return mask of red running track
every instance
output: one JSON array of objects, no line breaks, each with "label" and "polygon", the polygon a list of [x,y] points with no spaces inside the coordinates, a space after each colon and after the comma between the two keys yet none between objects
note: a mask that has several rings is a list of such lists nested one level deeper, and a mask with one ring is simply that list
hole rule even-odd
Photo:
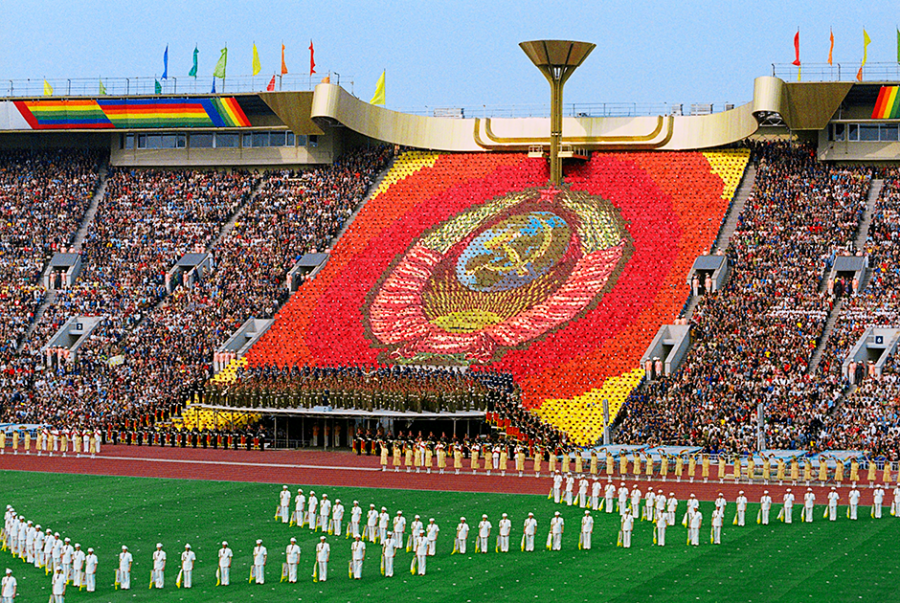
[{"label": "red running track", "polygon": [[[0,457],[0,470],[12,470],[93,475],[103,475],[289,484],[303,483],[320,485],[446,491],[484,492],[547,495],[552,482],[546,472],[538,479],[529,471],[520,479],[513,470],[504,476],[482,472],[475,474],[464,469],[458,476],[450,469],[446,474],[405,472],[381,471],[378,456],[359,456],[349,452],[299,451],[244,451],[147,447],[119,445],[104,446],[98,458],[63,456],[12,455],[8,449]],[[700,500],[714,500],[720,491],[731,502],[742,489],[751,502],[757,502],[767,488],[777,504],[789,486],[800,501],[807,487],[804,482],[734,484],[733,480],[687,481],[635,480],[629,475],[624,481],[630,490],[636,483],[644,492],[649,487],[663,490],[667,496],[672,491],[681,501],[693,493]],[[831,486],[813,485],[818,504],[823,504]],[[871,490],[866,481],[861,480],[862,504],[871,504]],[[849,481],[838,489],[845,505]],[[612,481],[618,486],[623,480],[616,478]]]}]

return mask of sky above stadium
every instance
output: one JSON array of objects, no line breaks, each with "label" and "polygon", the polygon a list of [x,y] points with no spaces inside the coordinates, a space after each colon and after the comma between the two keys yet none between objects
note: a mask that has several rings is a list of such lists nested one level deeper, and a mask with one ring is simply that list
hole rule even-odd
[{"label": "sky above stadium", "polygon": [[315,44],[316,82],[329,72],[341,74],[341,85],[368,101],[379,76],[386,69],[386,103],[389,108],[421,112],[436,107],[488,107],[547,104],[549,96],[547,84],[517,45],[520,41],[557,38],[590,41],[598,46],[566,86],[566,103],[742,103],[751,99],[753,77],[771,74],[771,63],[789,63],[794,59],[793,36],[801,28],[801,59],[805,64],[826,63],[830,29],[834,28],[834,63],[848,64],[854,73],[862,57],[864,26],[871,38],[868,62],[896,63],[898,55],[896,26],[900,21],[897,2],[795,2],[760,0],[750,3],[725,0],[540,2],[531,0],[449,1],[398,0],[385,2],[331,0],[327,2],[222,0],[212,1],[156,0],[79,0],[75,2],[18,0],[4,3],[0,32],[0,91],[8,79],[128,77],[161,76],[163,50],[169,46],[169,75],[187,78],[195,43],[199,49],[199,75],[210,76],[222,47],[228,44],[228,75],[250,75],[253,42],[258,46],[261,64],[260,85],[280,66],[280,45],[286,44],[286,63],[291,74],[309,73],[309,40]]}]

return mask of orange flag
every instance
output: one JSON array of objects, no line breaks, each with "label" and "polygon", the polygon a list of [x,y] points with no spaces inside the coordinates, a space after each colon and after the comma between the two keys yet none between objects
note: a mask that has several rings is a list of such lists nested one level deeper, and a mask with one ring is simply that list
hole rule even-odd
[{"label": "orange flag", "polygon": [[833,65],[833,56],[834,40],[833,29],[830,34],[830,47],[828,55],[828,61],[827,61],[829,65]]},{"label": "orange flag", "polygon": [[288,70],[286,66],[285,59],[285,46],[286,45],[282,44],[281,49],[281,75],[283,75],[288,74]]}]

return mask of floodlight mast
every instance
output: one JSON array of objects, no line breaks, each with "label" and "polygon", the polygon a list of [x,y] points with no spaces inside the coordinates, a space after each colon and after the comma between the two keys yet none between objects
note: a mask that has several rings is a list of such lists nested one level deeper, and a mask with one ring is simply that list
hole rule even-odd
[{"label": "floodlight mast", "polygon": [[593,43],[561,40],[539,40],[519,43],[519,45],[528,57],[546,78],[551,88],[551,100],[550,167],[550,180],[553,185],[560,186],[562,178],[561,161],[559,155],[559,149],[562,136],[562,114],[563,88],[566,82],[597,45]]}]

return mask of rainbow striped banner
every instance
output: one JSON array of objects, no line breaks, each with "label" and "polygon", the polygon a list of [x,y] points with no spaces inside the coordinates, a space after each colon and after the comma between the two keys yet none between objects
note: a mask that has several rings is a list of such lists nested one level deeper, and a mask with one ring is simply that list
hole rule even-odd
[{"label": "rainbow striped banner", "polygon": [[236,99],[232,97],[196,99],[125,99],[16,101],[15,106],[32,129],[131,129],[154,128],[247,127],[251,125]]},{"label": "rainbow striped banner", "polygon": [[26,122],[34,129],[107,129],[115,127],[95,100],[42,100],[38,101],[15,101],[15,105]]},{"label": "rainbow striped banner", "polygon": [[898,86],[882,86],[879,93],[871,119],[896,119],[900,118],[900,91]]}]

